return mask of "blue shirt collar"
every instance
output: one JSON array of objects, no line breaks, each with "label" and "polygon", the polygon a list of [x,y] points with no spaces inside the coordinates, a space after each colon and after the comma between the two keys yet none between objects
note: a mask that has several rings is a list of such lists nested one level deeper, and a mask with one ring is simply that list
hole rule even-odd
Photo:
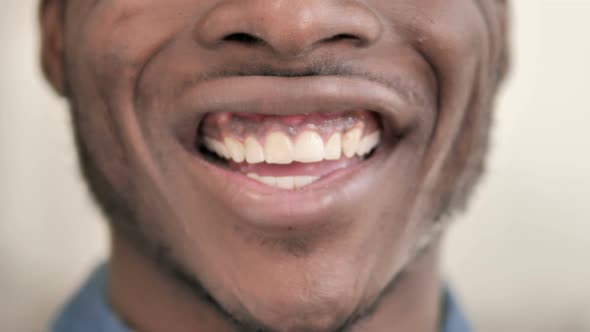
[{"label": "blue shirt collar", "polygon": [[[65,307],[55,322],[51,332],[132,332],[116,315],[109,306],[106,297],[106,267],[102,266],[95,271],[85,284]],[[441,332],[470,332],[471,330],[467,322],[456,301],[447,286],[443,295],[443,308],[444,312]]]}]

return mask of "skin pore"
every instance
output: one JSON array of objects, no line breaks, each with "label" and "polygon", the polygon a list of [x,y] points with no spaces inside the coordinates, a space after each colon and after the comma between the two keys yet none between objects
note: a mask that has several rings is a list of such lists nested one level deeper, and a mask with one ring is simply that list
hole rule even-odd
[{"label": "skin pore", "polygon": [[[82,168],[89,186],[110,223],[112,235],[108,297],[114,309],[125,322],[138,331],[279,331],[283,332],[390,331],[437,332],[441,317],[439,259],[440,237],[451,214],[463,207],[482,170],[492,114],[493,100],[507,68],[507,4],[498,0],[137,0],[43,0],[41,10],[43,71],[55,89],[69,101]],[[354,168],[296,192],[274,191],[236,177],[206,161],[193,146],[200,125],[209,112],[245,112],[284,115],[320,111],[321,107],[341,108],[361,105],[378,114],[383,127],[381,142],[374,154]]]}]

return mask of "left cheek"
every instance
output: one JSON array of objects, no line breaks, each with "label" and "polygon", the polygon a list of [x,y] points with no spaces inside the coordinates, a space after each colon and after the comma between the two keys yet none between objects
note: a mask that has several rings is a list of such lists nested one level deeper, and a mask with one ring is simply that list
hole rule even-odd
[{"label": "left cheek", "polygon": [[425,24],[421,27],[422,32],[430,42],[422,44],[422,53],[428,57],[437,75],[438,91],[438,107],[433,135],[429,144],[423,170],[424,177],[434,177],[445,164],[445,159],[453,156],[448,156],[462,126],[466,112],[471,111],[475,99],[479,98],[480,91],[478,81],[484,75],[487,66],[490,42],[485,26],[485,19],[473,0],[469,2],[456,0],[450,2],[451,7],[460,5],[462,10],[457,10],[458,15],[450,9],[445,11],[445,15],[440,15],[430,24]]}]

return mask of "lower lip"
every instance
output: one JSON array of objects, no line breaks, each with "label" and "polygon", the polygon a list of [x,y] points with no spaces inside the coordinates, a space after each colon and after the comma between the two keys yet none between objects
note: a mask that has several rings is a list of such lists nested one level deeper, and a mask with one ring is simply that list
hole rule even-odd
[{"label": "lower lip", "polygon": [[318,227],[334,221],[334,217],[346,209],[351,209],[350,203],[356,199],[360,200],[370,194],[370,190],[376,185],[373,180],[378,172],[377,168],[384,163],[387,156],[386,150],[378,148],[370,158],[361,162],[354,163],[347,167],[338,169],[322,177],[318,180],[302,188],[291,190],[287,190],[269,186],[250,178],[243,174],[213,164],[198,156],[198,167],[197,172],[203,173],[202,165],[210,173],[214,186],[212,194],[216,196],[226,204],[226,208],[232,211],[247,223],[256,228],[270,229],[283,228],[291,229],[296,228]]}]

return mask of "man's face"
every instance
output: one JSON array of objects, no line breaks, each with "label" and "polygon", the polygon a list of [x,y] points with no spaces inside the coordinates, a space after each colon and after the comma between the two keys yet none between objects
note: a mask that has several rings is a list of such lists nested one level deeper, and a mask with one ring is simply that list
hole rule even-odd
[{"label": "man's face", "polygon": [[165,0],[72,1],[48,0],[47,8],[66,7],[62,32],[56,22],[45,25],[46,45],[45,64],[51,80],[69,96],[85,171],[93,190],[112,221],[113,227],[138,245],[163,254],[182,273],[198,281],[225,310],[241,321],[254,321],[282,330],[301,328],[319,329],[337,326],[354,313],[367,308],[405,267],[448,206],[460,205],[481,167],[488,131],[491,101],[504,70],[504,2],[491,0],[196,0]]}]

